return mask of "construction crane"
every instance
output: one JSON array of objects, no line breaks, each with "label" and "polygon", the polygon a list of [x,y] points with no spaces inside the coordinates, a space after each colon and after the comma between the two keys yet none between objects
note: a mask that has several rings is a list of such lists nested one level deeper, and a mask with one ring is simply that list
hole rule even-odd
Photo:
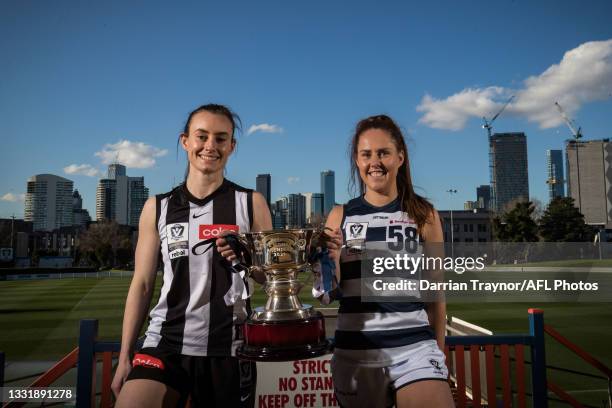
[{"label": "construction crane", "polygon": [[488,137],[491,138],[492,134],[492,124],[496,119],[505,109],[515,96],[513,94],[506,102],[500,110],[489,120],[486,119],[486,117],[483,117],[483,121],[484,123],[482,127],[487,130],[488,134]]},{"label": "construction crane", "polygon": [[483,116],[483,121],[484,123],[482,127],[487,130],[488,137],[489,143],[489,169],[490,183],[492,202],[492,208],[496,209],[496,197],[497,193],[496,186],[496,182],[494,178],[494,171],[492,158],[493,156],[492,129],[492,124],[497,118],[505,109],[515,96],[513,94],[506,102],[498,112],[489,120]]},{"label": "construction crane", "polygon": [[555,104],[566,124],[570,129],[575,140],[582,138],[581,127],[576,128],[574,121],[569,118],[566,114],[564,110],[558,102],[555,102]]},{"label": "construction crane", "polygon": [[[572,133],[574,140],[576,162],[577,188],[577,202],[579,210],[582,214],[580,177],[579,156],[579,148],[580,146],[578,142],[582,135],[581,128],[579,125],[576,129],[575,123],[567,115],[561,105],[556,101],[555,104],[566,124],[570,129]],[[571,186],[568,179],[568,190],[571,189]],[[570,164],[568,159],[568,166]],[[568,176],[569,174],[569,167],[568,169]]]}]

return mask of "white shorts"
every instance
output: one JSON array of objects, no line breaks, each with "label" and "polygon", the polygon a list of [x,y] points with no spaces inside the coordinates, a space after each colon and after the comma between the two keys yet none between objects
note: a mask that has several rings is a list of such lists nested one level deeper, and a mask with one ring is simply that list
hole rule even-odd
[{"label": "white shorts", "polygon": [[394,405],[396,393],[400,388],[418,381],[429,380],[438,380],[447,381],[448,375],[448,370],[445,363],[445,355],[438,347],[434,339],[418,343],[410,357],[402,362],[393,365],[381,367],[368,367],[353,361],[340,358],[334,355],[331,361],[332,374],[336,397],[342,407],[366,407],[370,408],[381,407],[390,407]]}]

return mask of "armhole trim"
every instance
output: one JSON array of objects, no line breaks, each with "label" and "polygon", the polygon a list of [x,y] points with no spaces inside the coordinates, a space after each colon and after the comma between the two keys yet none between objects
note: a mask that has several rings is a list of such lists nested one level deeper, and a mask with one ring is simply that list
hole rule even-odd
[{"label": "armhole trim", "polygon": [[253,190],[249,190],[247,193],[247,206],[249,222],[249,227],[251,231],[253,227],[254,217],[253,212],[254,214],[253,203]]},{"label": "armhole trim", "polygon": [[342,211],[342,215],[341,222],[339,227],[343,237],[343,241],[346,242],[346,239],[344,227],[346,216],[346,204],[343,204],[341,207]]},{"label": "armhole trim", "polygon": [[160,231],[159,230],[159,222],[161,214],[161,207],[162,195],[156,195],[155,198],[156,198],[155,203],[156,205],[155,210],[156,214],[155,219],[155,224],[156,230]]}]

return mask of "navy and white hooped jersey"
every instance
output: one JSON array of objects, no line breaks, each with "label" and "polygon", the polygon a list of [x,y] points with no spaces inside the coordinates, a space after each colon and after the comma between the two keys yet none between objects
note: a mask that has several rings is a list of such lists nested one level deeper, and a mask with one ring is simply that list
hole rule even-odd
[{"label": "navy and white hooped jersey", "polygon": [[409,346],[421,341],[435,339],[434,333],[430,325],[424,303],[420,302],[361,302],[361,256],[355,248],[367,248],[367,243],[386,242],[390,245],[397,244],[400,239],[419,242],[418,226],[405,212],[401,211],[399,199],[381,207],[372,206],[362,197],[358,197],[345,204],[341,228],[345,245],[340,256],[340,267],[341,279],[339,285],[342,295],[338,312],[337,327],[335,334],[335,355],[367,366],[382,366],[394,364],[405,360],[413,348]]},{"label": "navy and white hooped jersey", "polygon": [[239,296],[230,296],[243,284],[239,275],[230,271],[230,265],[218,252],[214,246],[214,240],[223,230],[233,230],[241,233],[250,231],[253,218],[252,191],[241,187],[225,179],[222,185],[210,195],[201,200],[191,195],[184,184],[165,194],[156,196],[157,225],[161,244],[160,250],[163,262],[163,283],[158,303],[151,311],[144,347],[160,347],[183,355],[202,356],[226,356],[235,355],[235,350],[241,343],[241,324],[245,321],[250,311],[249,299],[244,300]]}]

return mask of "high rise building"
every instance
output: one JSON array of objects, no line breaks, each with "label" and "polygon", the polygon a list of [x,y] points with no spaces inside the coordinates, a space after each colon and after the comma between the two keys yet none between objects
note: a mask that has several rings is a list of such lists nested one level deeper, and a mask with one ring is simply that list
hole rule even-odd
[{"label": "high rise building", "polygon": [[108,166],[107,177],[109,179],[116,179],[117,176],[126,176],[126,167],[123,165],[117,163],[113,163]]},{"label": "high rise building", "polygon": [[516,201],[529,200],[528,170],[526,137],[524,133],[519,132],[515,133],[496,133],[489,139],[490,147],[490,167],[492,208],[499,213],[507,210],[507,206]]},{"label": "high rise building", "polygon": [[302,228],[306,221],[306,197],[300,194],[289,194],[288,198],[287,213],[287,226],[291,228]]},{"label": "high rise building", "polygon": [[491,189],[489,185],[481,185],[476,189],[477,201],[477,208],[484,209],[490,209],[491,193]]},{"label": "high rise building", "polygon": [[271,205],[272,211],[272,221],[274,229],[285,229],[287,225],[287,219],[288,211],[287,207],[288,205],[288,201],[287,197],[282,197]]},{"label": "high rise building", "polygon": [[563,162],[563,156],[561,150],[546,150],[547,166],[547,180],[549,195],[549,200],[553,200],[556,197],[565,197]]},{"label": "high rise building", "polygon": [[269,208],[271,204],[271,174],[261,174],[256,176],[256,191],[262,194],[266,200]]},{"label": "high rise building", "polygon": [[323,194],[310,192],[301,194],[305,197],[306,221],[309,223],[314,222],[321,222],[323,219]]},{"label": "high rise building", "polygon": [[82,198],[78,190],[74,190],[72,197],[73,224],[75,226],[87,227],[87,225],[91,220],[90,216],[87,209],[82,209]]},{"label": "high rise building", "polygon": [[585,223],[612,228],[612,143],[607,139],[602,140],[578,141],[571,140],[566,142],[566,159],[568,194],[575,201],[575,205],[585,217]]},{"label": "high rise building", "polygon": [[330,170],[325,171],[321,172],[321,192],[323,195],[324,204],[323,207],[323,211],[325,216],[330,212],[333,207],[335,203],[335,176],[334,171]]},{"label": "high rise building", "polygon": [[124,166],[113,164],[109,166],[108,176],[115,174],[115,179],[108,178],[99,180],[96,195],[96,216],[97,220],[106,219],[113,220],[122,225],[138,226],[140,214],[148,197],[149,192],[148,188],[144,185],[144,177],[130,177],[125,175]]},{"label": "high rise building", "polygon": [[100,221],[104,219],[111,220],[116,219],[116,179],[100,179],[96,191],[96,220]]},{"label": "high rise building", "polygon": [[51,174],[39,174],[29,178],[27,182],[27,190],[25,199],[24,220],[32,222],[34,231],[50,231],[65,226],[71,226],[73,223],[72,198],[73,186],[73,181]]}]

